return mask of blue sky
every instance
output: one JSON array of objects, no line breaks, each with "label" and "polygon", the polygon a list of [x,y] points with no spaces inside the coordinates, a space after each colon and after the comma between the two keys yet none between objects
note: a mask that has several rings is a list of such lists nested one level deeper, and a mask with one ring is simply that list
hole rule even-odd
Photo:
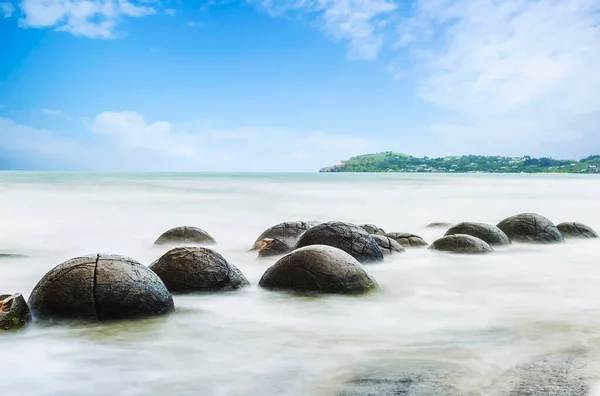
[{"label": "blue sky", "polygon": [[15,2],[0,0],[0,169],[26,169],[256,171],[314,171],[356,154],[388,150],[428,156],[469,154],[553,156],[559,158],[579,158],[600,152],[600,41],[600,3],[596,0],[212,0],[208,1],[158,0],[22,0]]}]

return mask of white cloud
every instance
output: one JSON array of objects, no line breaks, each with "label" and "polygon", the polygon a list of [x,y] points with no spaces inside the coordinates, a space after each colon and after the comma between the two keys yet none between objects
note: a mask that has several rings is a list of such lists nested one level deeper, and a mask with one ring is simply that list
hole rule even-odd
[{"label": "white cloud", "polygon": [[10,18],[15,10],[15,8],[11,3],[7,2],[0,2],[0,14],[5,18]]},{"label": "white cloud", "polygon": [[92,38],[102,38],[107,39],[117,37],[120,33],[115,29],[123,17],[141,17],[156,13],[155,8],[145,5],[135,4],[126,0],[24,0],[19,4],[24,15],[20,22],[22,27],[47,28],[54,28],[59,31],[65,31],[74,35]]},{"label": "white cloud", "polygon": [[166,9],[165,11],[165,15],[166,14],[170,16],[174,16],[176,13],[176,9]]},{"label": "white cloud", "polygon": [[64,116],[65,114],[63,111],[54,109],[42,109],[42,112],[47,115],[56,116]]}]

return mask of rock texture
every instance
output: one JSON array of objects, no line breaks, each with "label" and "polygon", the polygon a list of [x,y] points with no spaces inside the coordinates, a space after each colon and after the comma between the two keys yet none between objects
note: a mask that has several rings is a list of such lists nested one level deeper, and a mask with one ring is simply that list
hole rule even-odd
[{"label": "rock texture", "polygon": [[590,227],[582,223],[576,222],[564,222],[556,226],[565,240],[570,238],[577,239],[598,238],[598,234]]},{"label": "rock texture", "polygon": [[252,250],[258,250],[258,257],[263,258],[276,256],[283,255],[288,253],[292,250],[291,246],[282,240],[277,238],[273,239],[266,238],[259,241],[255,243]]},{"label": "rock texture", "polygon": [[462,222],[453,226],[446,232],[446,236],[458,234],[464,234],[473,236],[482,240],[489,244],[491,246],[503,246],[511,244],[511,242],[507,235],[498,227],[490,224],[469,222]]},{"label": "rock texture", "polygon": [[509,237],[511,241],[548,244],[546,243],[556,243],[565,242],[560,232],[554,224],[550,220],[545,217],[535,213],[523,213],[507,218],[496,225]]},{"label": "rock texture", "polygon": [[494,251],[489,244],[482,240],[470,235],[460,234],[456,234],[443,237],[437,240],[428,249],[453,253],[466,254],[476,254],[489,253]]},{"label": "rock texture", "polygon": [[173,300],[167,288],[157,275],[145,266],[128,257],[117,255],[96,254],[74,258],[59,265],[48,272],[38,283],[31,294],[28,303],[34,317],[42,319],[106,320],[130,319],[166,314],[174,310]]},{"label": "rock texture", "polygon": [[364,224],[359,226],[362,228],[368,233],[372,235],[385,235],[386,233],[384,230],[376,225],[372,224]]},{"label": "rock texture", "polygon": [[0,331],[18,330],[24,328],[31,322],[32,317],[28,306],[25,300],[21,294],[18,293],[13,295],[0,295]]},{"label": "rock texture", "polygon": [[356,225],[340,222],[326,222],[318,225],[314,227],[302,234],[292,249],[297,249],[303,247],[313,245],[326,245],[338,248],[349,254],[361,263],[369,263],[383,261],[383,253],[374,239],[364,230]]},{"label": "rock texture", "polygon": [[318,224],[317,222],[291,221],[293,222],[284,222],[273,226],[264,231],[256,240],[255,244],[260,241],[266,239],[278,239],[289,245],[293,245],[297,241],[298,237],[304,233],[304,232]]},{"label": "rock texture", "polygon": [[248,281],[237,267],[227,262],[223,256],[213,250],[201,247],[177,247],[167,252],[148,267],[157,274],[171,293],[214,292],[235,290],[248,285]]},{"label": "rock texture", "polygon": [[154,244],[157,245],[193,244],[208,245],[216,244],[215,239],[202,229],[195,227],[182,226],[180,227],[176,227],[169,230],[164,233],[156,240]]},{"label": "rock texture", "polygon": [[384,255],[389,255],[393,253],[397,253],[406,252],[403,246],[395,240],[389,237],[382,235],[370,235],[376,242],[382,251]]},{"label": "rock texture", "polygon": [[273,290],[285,290],[299,292],[331,293],[344,294],[360,294],[378,288],[377,282],[367,273],[362,265],[349,254],[337,248],[324,245],[310,245],[293,251],[280,259],[264,273],[259,282],[260,287]]},{"label": "rock texture", "polygon": [[405,248],[416,248],[428,246],[428,243],[419,236],[410,233],[396,232],[392,232],[384,235],[396,241]]}]

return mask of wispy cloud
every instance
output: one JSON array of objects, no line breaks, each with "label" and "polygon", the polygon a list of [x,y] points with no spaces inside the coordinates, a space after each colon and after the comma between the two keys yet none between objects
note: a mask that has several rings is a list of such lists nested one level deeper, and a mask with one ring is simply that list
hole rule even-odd
[{"label": "wispy cloud", "polygon": [[7,2],[0,2],[0,15],[1,15],[5,18],[10,18],[15,10],[15,8],[11,3]]},{"label": "wispy cloud", "polygon": [[50,109],[42,109],[42,112],[47,115],[54,116],[64,116],[65,114],[62,110]]},{"label": "wispy cloud", "polygon": [[176,9],[166,9],[165,12],[165,14],[172,16],[176,15]]}]

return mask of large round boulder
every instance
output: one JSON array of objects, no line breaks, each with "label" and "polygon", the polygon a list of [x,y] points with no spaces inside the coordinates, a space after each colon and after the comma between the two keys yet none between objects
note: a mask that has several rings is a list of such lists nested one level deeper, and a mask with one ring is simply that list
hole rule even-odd
[{"label": "large round boulder", "polygon": [[278,239],[290,245],[293,245],[301,234],[318,224],[317,222],[291,221],[293,222],[284,222],[273,226],[264,231],[256,240],[255,244],[260,241],[266,239]]},{"label": "large round boulder", "polygon": [[489,253],[494,251],[489,244],[478,238],[464,234],[458,234],[454,235],[445,236],[435,241],[428,249],[439,251],[464,254],[476,254]]},{"label": "large round boulder", "polygon": [[382,235],[370,235],[376,242],[382,251],[383,255],[389,255],[393,253],[398,253],[405,252],[405,248],[395,240],[389,237]]},{"label": "large round boulder", "polygon": [[96,254],[71,259],[50,270],[37,284],[31,294],[28,303],[34,317],[45,319],[108,320],[128,319],[155,316],[169,313],[174,310],[174,303],[171,295],[159,277],[147,267],[128,257],[117,255]]},{"label": "large round boulder", "polygon": [[428,246],[428,243],[419,236],[414,234],[401,232],[391,232],[384,235],[396,241],[405,248],[416,248]]},{"label": "large round boulder", "polygon": [[372,224],[364,224],[359,226],[364,229],[368,233],[372,235],[385,235],[386,232],[381,228],[376,225]]},{"label": "large round boulder", "polygon": [[210,249],[199,247],[178,247],[170,250],[148,267],[157,274],[171,293],[214,292],[235,290],[250,284],[238,268],[232,264],[228,263],[222,255]]},{"label": "large round boulder", "polygon": [[25,300],[21,294],[18,293],[13,295],[0,295],[0,331],[18,330],[27,326],[31,321],[32,316],[29,308]]},{"label": "large round boulder", "polygon": [[469,222],[462,222],[451,227],[445,234],[446,236],[460,234],[464,234],[473,236],[482,240],[489,244],[491,246],[503,246],[511,244],[510,240],[506,234],[498,227],[490,224]]},{"label": "large round boulder", "polygon": [[326,245],[338,248],[349,254],[361,263],[367,263],[383,261],[383,253],[374,239],[364,230],[358,226],[352,224],[340,222],[326,222],[318,225],[308,230],[300,236],[293,249],[296,249],[312,245]]},{"label": "large round boulder", "polygon": [[556,243],[565,242],[560,232],[554,224],[550,220],[543,216],[535,213],[523,213],[507,218],[496,225],[508,236],[511,241],[548,244],[546,243]]},{"label": "large round boulder", "polygon": [[585,224],[577,222],[564,222],[557,225],[557,227],[564,239],[577,239],[598,238],[598,235],[592,228]]},{"label": "large round boulder", "polygon": [[259,241],[255,243],[252,250],[258,250],[258,257],[263,258],[276,256],[283,255],[290,252],[292,250],[291,246],[281,239],[275,238],[273,239],[267,238]]},{"label": "large round boulder", "polygon": [[216,244],[215,239],[202,229],[196,227],[180,226],[171,229],[162,234],[154,243],[156,245],[174,245],[183,244],[206,245]]},{"label": "large round boulder", "polygon": [[259,286],[271,290],[284,290],[300,292],[332,293],[343,294],[360,294],[378,288],[377,282],[367,273],[362,265],[349,254],[337,248],[325,245],[311,245],[294,250],[280,259],[264,273],[259,282]]}]

